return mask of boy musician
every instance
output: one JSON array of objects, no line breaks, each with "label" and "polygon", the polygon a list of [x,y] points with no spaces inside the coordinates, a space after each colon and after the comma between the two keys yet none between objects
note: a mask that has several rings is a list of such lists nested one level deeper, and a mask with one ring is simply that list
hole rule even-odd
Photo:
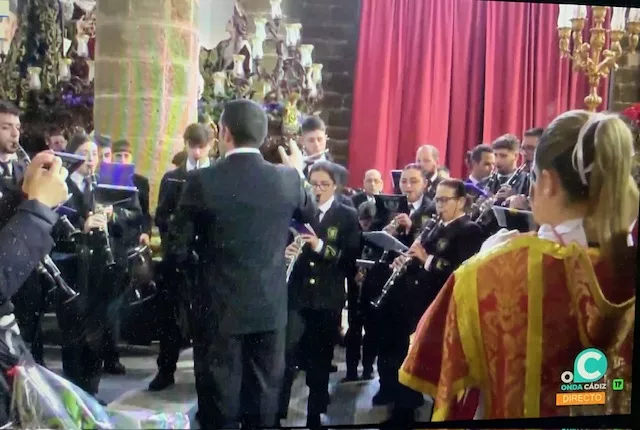
[{"label": "boy musician", "polygon": [[[193,123],[186,128],[184,135],[187,156],[185,161],[175,169],[165,173],[161,181],[155,219],[161,235],[163,252],[162,272],[164,281],[160,284],[166,286],[161,297],[163,310],[159,312],[160,340],[160,349],[157,361],[158,372],[149,385],[149,391],[160,391],[175,383],[174,374],[181,349],[188,340],[185,332],[178,323],[178,314],[184,315],[184,308],[187,302],[184,290],[183,274],[173,261],[171,251],[172,247],[168,234],[170,222],[174,216],[188,172],[196,169],[209,167],[211,163],[209,156],[211,141],[211,132],[209,127],[203,124]],[[179,285],[183,290],[178,290]]]},{"label": "boy musician", "polygon": [[[335,328],[339,325],[345,300],[345,279],[354,276],[355,262],[360,243],[357,214],[355,210],[339,203],[335,197],[337,184],[335,168],[328,162],[317,162],[310,168],[310,179],[319,207],[315,222],[310,224],[316,234],[302,235],[305,244],[301,249],[295,241],[286,248],[286,256],[291,259],[300,252],[289,281],[289,295],[290,307],[298,311],[304,323],[304,331],[299,347],[306,363],[300,363],[306,370],[306,383],[310,390],[307,408],[307,426],[315,428],[321,424],[321,414],[326,412],[329,403],[328,384],[334,347],[336,343]],[[294,380],[288,379],[284,384],[291,384]],[[295,363],[287,363],[287,367],[292,367]]]}]

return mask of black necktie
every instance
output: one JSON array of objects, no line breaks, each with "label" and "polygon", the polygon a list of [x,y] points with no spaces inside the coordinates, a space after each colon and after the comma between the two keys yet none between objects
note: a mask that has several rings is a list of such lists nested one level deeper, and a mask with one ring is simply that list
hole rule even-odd
[{"label": "black necktie", "polygon": [[10,169],[10,162],[0,162],[0,167],[2,170],[2,177],[5,178],[12,178],[12,173]]},{"label": "black necktie", "polygon": [[317,223],[320,223],[323,212],[322,210],[317,210],[315,218]]},{"label": "black necktie", "polygon": [[86,177],[85,179],[84,177],[84,188],[83,193],[84,203],[88,206],[90,210],[93,210],[92,206],[93,202],[92,203],[93,198],[91,178],[90,177]]}]

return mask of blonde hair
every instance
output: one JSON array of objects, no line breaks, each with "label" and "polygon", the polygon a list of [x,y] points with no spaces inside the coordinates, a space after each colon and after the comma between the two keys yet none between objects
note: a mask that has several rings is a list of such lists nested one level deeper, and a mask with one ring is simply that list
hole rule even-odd
[{"label": "blonde hair", "polygon": [[595,114],[580,110],[573,110],[565,113],[554,119],[541,136],[535,155],[535,164],[538,171],[553,169],[557,172],[570,203],[586,203],[588,211],[585,223],[592,228],[599,246],[605,255],[617,262],[616,255],[626,250],[626,240],[633,216],[637,214],[639,200],[637,186],[632,178],[633,136],[630,129],[617,114]]}]

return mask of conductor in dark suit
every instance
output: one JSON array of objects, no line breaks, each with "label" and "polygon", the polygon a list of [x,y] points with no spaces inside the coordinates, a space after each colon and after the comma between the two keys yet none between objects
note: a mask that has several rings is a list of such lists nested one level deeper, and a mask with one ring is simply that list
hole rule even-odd
[{"label": "conductor in dark suit", "polygon": [[237,425],[242,389],[243,409],[248,427],[268,427],[276,424],[278,398],[284,371],[285,329],[287,321],[287,287],[285,281],[285,250],[292,218],[305,222],[312,222],[317,206],[302,176],[302,163],[299,151],[294,151],[298,170],[265,162],[259,150],[267,135],[267,117],[260,105],[250,100],[235,100],[227,104],[221,116],[219,143],[222,158],[209,168],[198,170],[188,175],[175,219],[170,228],[170,235],[176,237],[178,262],[185,262],[194,252],[197,257],[195,265],[196,279],[191,290],[194,350],[194,367],[198,397],[198,418],[203,428],[219,428]]}]

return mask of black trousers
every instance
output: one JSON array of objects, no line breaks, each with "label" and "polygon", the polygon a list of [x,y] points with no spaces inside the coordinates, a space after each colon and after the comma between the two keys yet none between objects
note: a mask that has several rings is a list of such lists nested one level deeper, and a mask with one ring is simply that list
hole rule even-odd
[{"label": "black trousers", "polygon": [[44,314],[47,310],[49,294],[48,291],[53,287],[44,282],[37,273],[34,272],[16,294],[12,298],[15,308],[14,313],[19,325],[22,337],[26,343],[30,343],[30,348],[32,356],[37,363],[42,365],[44,362],[44,351],[42,322]]},{"label": "black trousers", "polygon": [[285,331],[280,330],[238,335],[230,335],[217,332],[205,321],[196,321],[193,333],[194,349],[194,368],[198,398],[198,418],[202,429],[235,428],[239,426],[239,417],[242,415],[246,425],[250,427],[271,427],[277,425],[278,400],[284,371]]},{"label": "black trousers", "polygon": [[189,287],[187,278],[172,265],[163,262],[159,269],[161,277],[158,281],[158,320],[159,354],[157,360],[158,371],[167,374],[175,373],[177,364],[181,350],[189,340],[189,304],[185,292]]},{"label": "black trousers", "polygon": [[[90,394],[94,395],[98,392],[102,369],[103,338],[107,320],[107,305],[110,295],[107,290],[113,275],[104,266],[103,262],[81,263],[75,258],[56,262],[69,286],[79,292],[80,296],[71,302],[67,302],[68,297],[56,289],[55,296],[55,304],[58,323],[62,336],[62,364],[64,374],[67,379]],[[91,272],[92,284],[87,283]]]},{"label": "black trousers", "polygon": [[[355,308],[349,307],[348,314],[349,327],[346,336],[346,356],[347,376],[357,376],[358,365],[362,359],[364,371],[372,371],[374,362],[378,354],[380,330],[376,311],[366,304],[357,304]],[[363,328],[365,333],[363,337]]]},{"label": "black trousers", "polygon": [[398,379],[398,373],[409,349],[409,338],[415,330],[418,320],[415,312],[407,311],[399,302],[385,303],[380,311],[379,352],[377,366],[380,379],[380,390],[389,395],[394,401],[395,409],[413,410],[423,402],[423,395],[401,384]]}]

